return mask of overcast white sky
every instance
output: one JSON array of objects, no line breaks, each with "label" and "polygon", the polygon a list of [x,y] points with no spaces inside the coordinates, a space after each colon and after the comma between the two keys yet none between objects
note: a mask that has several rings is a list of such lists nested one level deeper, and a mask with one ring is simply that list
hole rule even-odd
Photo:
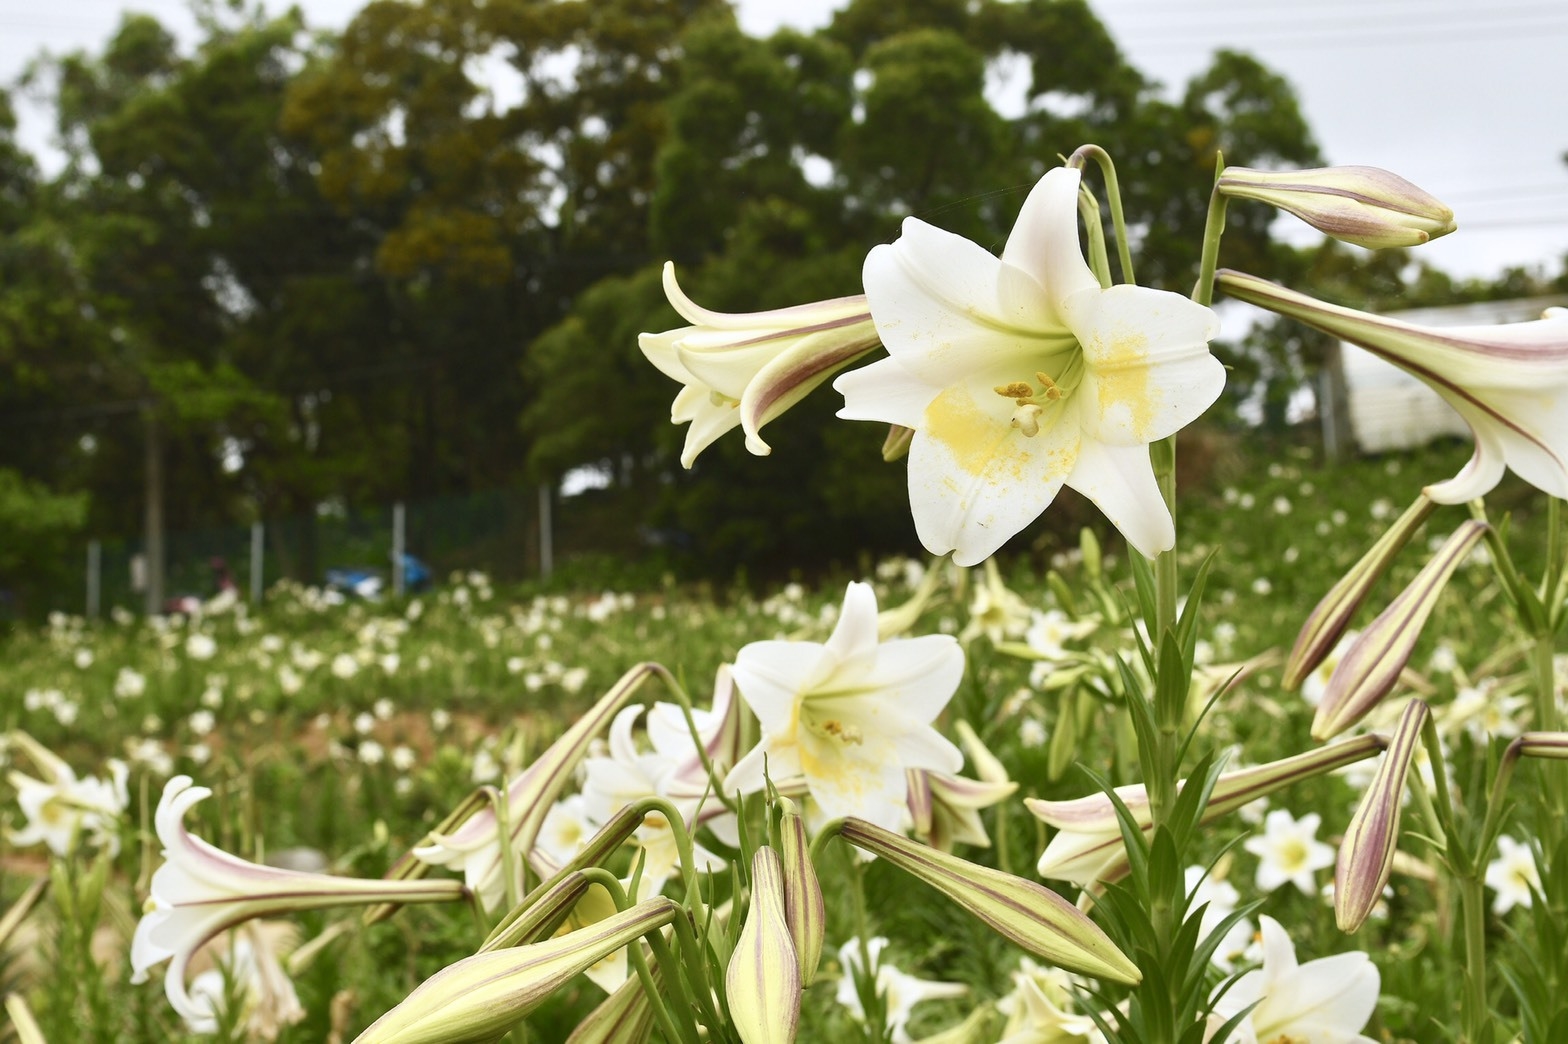
[{"label": "overcast white sky", "polygon": [[[1568,250],[1568,113],[1562,102],[1568,94],[1568,5],[1558,0],[1321,0],[1308,6],[1296,0],[1090,0],[1136,66],[1174,89],[1205,65],[1217,46],[1250,51],[1293,83],[1330,163],[1367,163],[1392,169],[1451,203],[1461,230],[1422,249],[1425,259],[1457,275],[1494,275],[1510,263],[1544,264],[1554,271]],[[57,52],[102,46],[126,9],[147,11],[190,38],[195,29],[184,0],[0,0],[0,81],[12,81],[29,59],[45,48]],[[764,34],[783,24],[809,29],[825,24],[838,4],[832,0],[738,0],[741,22],[750,32]],[[363,0],[296,0],[313,26],[341,28],[363,4]],[[25,112],[24,140],[37,151],[48,139],[42,119]],[[266,0],[270,9],[286,8],[284,0]]]}]

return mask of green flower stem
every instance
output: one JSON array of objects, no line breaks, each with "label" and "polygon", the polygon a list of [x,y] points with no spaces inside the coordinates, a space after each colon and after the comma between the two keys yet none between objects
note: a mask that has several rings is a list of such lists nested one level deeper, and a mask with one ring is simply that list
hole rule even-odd
[{"label": "green flower stem", "polygon": [[[1560,729],[1556,698],[1555,649],[1554,634],[1548,630],[1534,635],[1530,650],[1530,662],[1535,685],[1535,728],[1541,731],[1554,732]],[[1546,815],[1539,817],[1540,839],[1545,852],[1555,852],[1561,837],[1561,821],[1568,808],[1564,803],[1565,776],[1568,772],[1568,763],[1553,762],[1542,766],[1542,798],[1546,804]]]},{"label": "green flower stem", "polygon": [[1215,176],[1216,186],[1212,192],[1205,227],[1198,279],[1190,298],[1200,304],[1207,306],[1212,304],[1214,284],[1219,246],[1225,224],[1227,199],[1218,192],[1217,182],[1224,169],[1223,157],[1218,157],[1216,163]]},{"label": "green flower stem", "polygon": [[691,836],[683,817],[671,801],[657,796],[651,796],[636,801],[635,806],[643,816],[656,811],[667,820],[676,843],[687,903],[700,898],[698,879],[694,863],[694,848]]},{"label": "green flower stem", "polygon": [[[639,945],[635,941],[626,947],[629,962],[638,975],[655,1017],[666,1040],[679,1041],[683,1044],[700,1044],[700,1037],[695,1026],[690,1024],[689,1006],[683,1007],[688,1017],[677,1023],[664,1002],[664,996],[654,979]],[[609,893],[618,911],[624,912],[632,905],[619,880],[610,872],[598,867],[589,867],[580,872],[592,884],[598,884]],[[666,988],[684,993],[678,969],[660,931],[655,930],[646,936],[657,960],[671,972],[666,978]]]},{"label": "green flower stem", "polygon": [[1484,886],[1479,873],[1473,872],[1459,878],[1460,899],[1464,948],[1464,990],[1461,996],[1461,1024],[1463,1028],[1462,1040],[1472,1043],[1483,1040],[1489,1022],[1486,977],[1485,905]]},{"label": "green flower stem", "polygon": [[[653,672],[661,679],[682,710],[684,719],[691,735],[701,763],[712,785],[714,795],[730,812],[738,814],[739,810],[735,800],[724,793],[722,783],[710,758],[694,718],[692,701],[686,691],[669,670],[655,663]],[[732,699],[738,698],[738,694],[732,694]]]},{"label": "green flower stem", "polygon": [[505,788],[487,787],[486,793],[494,808],[497,825],[497,837],[501,840],[500,847],[506,904],[508,909],[515,908],[520,900],[516,861],[517,855],[511,842],[511,819],[509,813],[509,796]]},{"label": "green flower stem", "polygon": [[1118,248],[1118,259],[1123,282],[1127,284],[1135,283],[1134,272],[1118,180],[1114,165],[1108,153],[1098,145],[1086,144],[1077,149],[1068,161],[1068,165],[1081,168],[1086,159],[1093,158],[1101,169]]},{"label": "green flower stem", "polygon": [[1103,289],[1108,288],[1112,285],[1106,244],[1100,215],[1098,199],[1086,188],[1080,188],[1078,195],[1079,209],[1086,231],[1089,249],[1089,263]]}]

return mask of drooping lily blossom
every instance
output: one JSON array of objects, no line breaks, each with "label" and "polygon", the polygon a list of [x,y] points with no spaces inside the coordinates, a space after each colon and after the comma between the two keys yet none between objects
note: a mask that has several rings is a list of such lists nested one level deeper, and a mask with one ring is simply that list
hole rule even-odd
[{"label": "drooping lily blossom", "polygon": [[1287,932],[1273,917],[1260,916],[1263,951],[1262,967],[1246,973],[1218,994],[1212,1019],[1215,1026],[1254,1004],[1230,1039],[1241,1044],[1283,1041],[1320,1041],[1338,1044],[1374,1044],[1374,1040],[1360,1032],[1375,1011],[1381,979],[1377,967],[1365,952],[1351,951],[1299,964]]},{"label": "drooping lily blossom", "polygon": [[220,850],[184,829],[184,815],[212,791],[194,785],[189,776],[178,776],[168,781],[155,815],[155,826],[166,860],[152,878],[146,910],[134,933],[131,950],[134,983],[145,982],[151,966],[172,957],[164,986],[170,1003],[182,1017],[193,1021],[211,1017],[210,1005],[191,998],[184,975],[193,953],[220,932],[260,916],[343,905],[458,901],[467,894],[459,882],[447,880],[413,880],[357,879],[279,869],[252,863]]},{"label": "drooping lily blossom", "polygon": [[1225,371],[1206,347],[1219,328],[1214,312],[1174,293],[1127,285],[1102,288],[1080,251],[1077,224],[1080,172],[1065,167],[1048,172],[1026,200],[1000,259],[974,243],[910,217],[897,241],[871,250],[862,277],[873,318],[889,357],[838,378],[834,386],[846,396],[840,417],[898,424],[913,430],[907,478],[917,533],[927,549],[968,567],[982,561],[1042,513],[1065,484],[1092,499],[1137,550],[1150,557],[1173,546],[1175,527],[1158,490],[1147,447],[1192,422],[1220,395]]},{"label": "drooping lily blossom", "polygon": [[672,405],[672,422],[690,424],[680,461],[689,469],[702,450],[738,425],[744,430],[749,451],[764,456],[772,451],[759,435],[759,429],[805,397],[830,376],[879,344],[865,298],[853,296],[764,312],[736,314],[715,312],[698,306],[679,288],[672,263],[664,267],[664,289],[673,308],[693,325],[660,333],[639,335],[639,347],[654,366],[684,386]]},{"label": "drooping lily blossom", "polygon": [[1419,326],[1321,302],[1273,283],[1228,269],[1217,274],[1217,285],[1232,297],[1289,317],[1361,347],[1423,380],[1457,411],[1470,427],[1476,443],[1472,458],[1455,478],[1426,487],[1426,495],[1440,504],[1461,504],[1490,492],[1508,468],[1551,497],[1568,498],[1568,309],[1549,308],[1541,320],[1503,325],[1441,328]]}]

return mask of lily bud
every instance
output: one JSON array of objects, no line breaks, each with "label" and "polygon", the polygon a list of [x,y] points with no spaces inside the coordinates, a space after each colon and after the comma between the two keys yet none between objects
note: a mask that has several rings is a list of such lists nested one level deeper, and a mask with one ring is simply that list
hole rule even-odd
[{"label": "lily bud", "polygon": [[[1115,881],[1128,870],[1118,816],[1108,796],[1102,793],[1068,801],[1025,800],[1025,805],[1037,818],[1058,829],[1039,860],[1038,871],[1044,877],[1070,881],[1086,887],[1097,882]],[[1271,763],[1221,774],[1200,819],[1205,824],[1287,785],[1349,765],[1378,753],[1386,744],[1380,736],[1368,734]],[[1114,788],[1145,834],[1152,829],[1153,817],[1145,787],[1141,784]]]},{"label": "lily bud", "polygon": [[663,278],[665,292],[675,310],[693,325],[661,333],[639,335],[639,347],[655,367],[684,386],[673,403],[671,417],[675,424],[691,422],[680,461],[689,469],[701,451],[730,429],[742,426],[750,453],[767,456],[772,450],[760,437],[759,428],[795,405],[830,376],[880,344],[865,296],[853,296],[765,312],[736,314],[714,312],[694,304],[677,285],[672,263],[665,263]]},{"label": "lily bud", "polygon": [[766,845],[754,853],[751,870],[751,898],[744,925],[725,974],[726,994],[733,1024],[744,1044],[792,1044],[799,1023],[802,986],[801,968],[787,918],[784,877],[778,854]]},{"label": "lily bud", "polygon": [[1396,726],[1390,744],[1347,829],[1339,848],[1335,874],[1334,906],[1338,927],[1346,933],[1358,930],[1380,898],[1392,870],[1397,845],[1406,779],[1431,711],[1422,700],[1411,700]]},{"label": "lily bud", "polygon": [[895,424],[891,424],[882,448],[882,457],[886,463],[893,463],[907,456],[915,433],[914,429]]},{"label": "lily bud", "polygon": [[809,843],[804,823],[793,804],[786,799],[780,825],[779,857],[783,879],[786,916],[797,955],[803,988],[814,981],[824,943],[825,931],[825,903],[820,884],[810,857]]},{"label": "lily bud", "polygon": [[1323,597],[1304,623],[1283,669],[1280,685],[1288,691],[1295,691],[1334,648],[1371,590],[1386,572],[1396,556],[1435,509],[1435,503],[1422,494],[1376,542],[1355,566]]},{"label": "lily bud", "polygon": [[[647,1044],[651,1036],[654,1018],[651,1002],[640,976],[631,976],[584,1019],[567,1039],[566,1044]],[[656,986],[662,986],[663,966],[653,961],[648,968]]]},{"label": "lily bud", "polygon": [[841,838],[898,866],[944,894],[1009,941],[1055,965],[1070,971],[1131,985],[1141,981],[1141,972],[1092,921],[1058,894],[1034,882],[946,854],[856,818],[843,820]]},{"label": "lily bud", "polygon": [[1340,240],[1371,249],[1417,246],[1456,230],[1453,211],[1441,201],[1393,172],[1369,166],[1340,166],[1294,171],[1269,172],[1241,167],[1226,167],[1215,186],[1222,196],[1258,200],[1289,212],[1321,232]]},{"label": "lily bud", "polygon": [[1409,659],[1421,631],[1450,575],[1488,529],[1485,523],[1469,519],[1454,532],[1413,581],[1361,634],[1341,660],[1318,707],[1310,733],[1320,741],[1333,737],[1358,722],[1392,690]]},{"label": "lily bud", "polygon": [[610,953],[667,924],[681,914],[681,908],[667,897],[657,896],[586,928],[557,939],[470,956],[446,967],[417,987],[407,998],[376,1021],[356,1039],[355,1044],[477,1044],[494,1041],[567,982]]},{"label": "lily bud", "polygon": [[1522,733],[1513,743],[1519,755],[1556,760],[1568,760],[1568,732],[1555,732],[1530,731]]}]

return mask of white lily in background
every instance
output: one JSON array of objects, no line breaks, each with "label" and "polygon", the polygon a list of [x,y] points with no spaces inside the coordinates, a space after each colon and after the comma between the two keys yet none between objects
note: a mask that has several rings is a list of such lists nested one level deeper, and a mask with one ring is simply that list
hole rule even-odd
[{"label": "white lily in background", "polygon": [[20,830],[10,832],[9,841],[18,848],[43,843],[57,856],[65,857],[73,852],[84,837],[94,847],[106,850],[112,858],[120,852],[119,823],[128,802],[128,767],[122,760],[109,759],[109,778],[78,777],[68,764],[24,732],[12,732],[11,741],[26,754],[46,779],[38,779],[14,769],[8,775],[26,822]]},{"label": "white lily in background", "polygon": [[1008,1018],[998,1044],[1069,1044],[1077,1040],[1104,1041],[1091,1015],[1075,1013],[1074,990],[1084,985],[1068,972],[1023,957],[1017,970],[1012,973],[1013,991],[998,1002],[997,1009]]},{"label": "white lily in background", "polygon": [[868,583],[850,583],[837,624],[828,642],[761,641],[740,649],[732,671],[738,688],[760,723],[762,739],[727,775],[725,791],[748,793],[763,789],[765,773],[781,786],[792,779],[802,781],[821,812],[828,818],[857,816],[896,831],[903,828],[907,815],[906,769],[924,768],[955,775],[964,762],[960,750],[930,725],[954,694],[964,671],[964,652],[951,636],[935,635],[878,643],[876,595]]},{"label": "white lily in background", "polygon": [[743,426],[749,451],[764,456],[772,451],[758,433],[761,426],[786,411],[837,371],[880,343],[864,296],[853,296],[770,311],[737,314],[714,312],[696,305],[678,286],[672,263],[666,263],[663,275],[665,293],[674,309],[693,325],[661,333],[639,335],[639,347],[654,366],[684,386],[672,405],[672,422],[690,424],[680,462],[689,469],[700,452],[732,428]]},{"label": "white lily in background", "polygon": [[1216,284],[1232,297],[1289,317],[1361,347],[1423,380],[1458,412],[1472,430],[1476,446],[1471,460],[1453,479],[1426,487],[1425,494],[1440,504],[1460,504],[1484,495],[1496,485],[1507,468],[1550,496],[1568,499],[1568,309],[1548,309],[1543,320],[1502,325],[1442,328],[1423,327],[1321,302],[1270,282],[1238,272],[1221,271]]},{"label": "white lily in background", "polygon": [[1316,834],[1322,819],[1317,812],[1308,813],[1298,820],[1287,809],[1273,809],[1266,815],[1263,836],[1248,838],[1243,845],[1244,849],[1260,858],[1254,881],[1261,892],[1267,893],[1288,883],[1293,884],[1305,895],[1316,894],[1315,871],[1334,866],[1336,856],[1335,848],[1316,839]]},{"label": "white lily in background", "polygon": [[1375,1040],[1360,1033],[1374,1011],[1380,987],[1380,974],[1365,952],[1352,951],[1299,964],[1288,934],[1277,921],[1267,915],[1260,917],[1263,952],[1262,967],[1242,975],[1217,1001],[1211,1023],[1215,1026],[1253,1003],[1257,1003],[1227,1040],[1235,1044],[1271,1044],[1278,1041],[1309,1041],[1313,1044],[1375,1044]]},{"label": "white lily in background", "polygon": [[[886,1027],[892,1044],[909,1044],[912,1040],[907,1028],[915,1006],[923,1001],[962,997],[968,992],[964,984],[926,980],[908,974],[881,959],[889,941],[883,937],[874,937],[865,941],[865,950],[869,955],[876,994],[882,998],[885,1008]],[[860,939],[851,939],[839,948],[838,955],[843,974],[839,980],[837,999],[860,1022],[866,1017],[855,979],[862,969],[862,945]]]},{"label": "white lily in background", "polygon": [[1206,347],[1220,327],[1213,311],[1172,293],[1129,285],[1102,288],[1081,254],[1078,235],[1079,171],[1061,167],[1046,174],[1027,198],[1000,259],[974,243],[910,217],[898,241],[871,250],[862,277],[873,318],[890,356],[835,380],[846,401],[838,416],[900,425],[914,430],[907,478],[917,533],[927,549],[968,567],[985,559],[1042,513],[1065,484],[1093,500],[1133,546],[1148,557],[1173,546],[1174,525],[1158,490],[1147,447],[1192,422],[1217,398],[1224,384],[1224,369]]},{"label": "white lily in background", "polygon": [[1542,885],[1531,847],[1506,835],[1499,835],[1496,844],[1498,857],[1487,865],[1485,872],[1485,885],[1496,892],[1492,907],[1494,913],[1501,916],[1517,905],[1529,908],[1533,901],[1533,892],[1541,889]]},{"label": "white lily in background", "polygon": [[276,1039],[284,1027],[301,1022],[306,1014],[292,982],[279,959],[278,947],[292,949],[297,943],[297,931],[292,926],[276,922],[265,926],[259,922],[251,922],[235,932],[220,965],[194,976],[189,989],[191,999],[198,1008],[206,1007],[207,1014],[199,1019],[186,1016],[187,1027],[195,1034],[214,1034],[219,1031],[224,1005],[231,993],[240,1001],[241,1011],[237,1026],[252,1039],[271,1041]]},{"label": "white lily in background", "polygon": [[146,982],[150,967],[172,956],[164,987],[172,1007],[188,1021],[211,1017],[210,1005],[190,997],[184,974],[194,952],[221,931],[265,915],[343,905],[453,901],[465,897],[463,886],[455,881],[365,880],[285,870],[252,863],[225,852],[186,831],[182,820],[189,809],[212,793],[208,788],[194,786],[189,776],[178,776],[167,783],[155,814],[155,827],[166,861],[152,877],[149,897],[131,943],[132,983]]}]

